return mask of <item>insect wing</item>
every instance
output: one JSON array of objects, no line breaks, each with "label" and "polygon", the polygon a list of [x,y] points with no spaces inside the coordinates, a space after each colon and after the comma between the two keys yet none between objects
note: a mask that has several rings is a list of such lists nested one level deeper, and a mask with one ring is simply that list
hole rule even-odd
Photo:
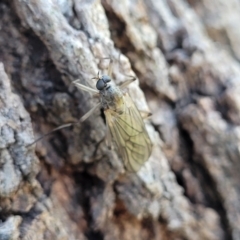
[{"label": "insect wing", "polygon": [[109,130],[112,136],[123,159],[126,170],[132,172],[137,172],[148,159],[151,153],[152,148],[152,144],[147,132],[142,118],[138,110],[129,95],[125,93],[124,98],[124,104],[123,108],[124,110],[120,113],[109,109],[105,110],[105,114]]}]

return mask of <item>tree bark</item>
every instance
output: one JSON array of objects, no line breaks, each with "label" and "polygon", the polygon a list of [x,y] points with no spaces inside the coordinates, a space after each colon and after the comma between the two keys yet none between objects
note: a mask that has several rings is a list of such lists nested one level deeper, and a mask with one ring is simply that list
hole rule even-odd
[{"label": "tree bark", "polygon": [[[239,44],[240,32],[238,28],[240,4],[235,1],[209,0],[196,1],[173,0],[161,1],[147,0],[127,1],[105,0],[16,0],[10,1],[0,0],[0,191],[0,240],[15,239],[33,240],[46,239],[120,239],[143,239],[236,240],[240,239],[240,191],[239,187],[240,151],[240,104],[239,100],[240,88]],[[117,151],[109,149],[105,143],[106,127],[103,111],[96,111],[86,122],[58,131],[29,147],[36,138],[65,123],[76,121],[99,101],[87,92],[77,90],[71,82],[77,79],[94,88],[97,74],[107,72],[109,65],[108,56],[113,60],[113,80],[118,84],[126,80],[128,76],[136,76],[138,81],[129,85],[128,91],[140,111],[152,111],[152,118],[145,123],[153,144],[152,155],[139,172],[133,174],[125,171]]]}]

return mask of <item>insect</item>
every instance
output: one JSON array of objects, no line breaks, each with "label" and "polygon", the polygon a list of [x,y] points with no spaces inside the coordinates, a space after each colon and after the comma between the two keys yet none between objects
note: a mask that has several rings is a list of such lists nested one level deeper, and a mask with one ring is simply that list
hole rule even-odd
[{"label": "insect", "polygon": [[[142,116],[128,93],[122,91],[137,78],[133,78],[125,82],[119,86],[115,85],[110,76],[112,71],[110,69],[108,75],[104,75],[100,76],[98,72],[98,77],[92,78],[97,80],[96,89],[94,89],[82,84],[77,80],[73,82],[76,87],[82,90],[99,95],[100,102],[82,117],[78,122],[83,122],[97,109],[101,107],[103,108],[106,119],[107,129],[107,134],[106,138],[108,146],[110,146],[113,139],[121,156],[126,170],[130,172],[137,172],[144,164],[148,159],[152,150],[152,144],[144,124]],[[73,125],[73,123],[69,123],[56,128],[51,132],[36,140],[34,143],[54,131]]]}]

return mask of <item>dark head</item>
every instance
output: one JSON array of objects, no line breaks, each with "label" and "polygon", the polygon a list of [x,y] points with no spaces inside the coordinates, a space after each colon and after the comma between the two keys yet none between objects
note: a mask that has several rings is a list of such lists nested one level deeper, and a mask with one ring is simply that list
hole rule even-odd
[{"label": "dark head", "polygon": [[96,84],[96,88],[100,91],[107,87],[107,83],[111,81],[111,78],[109,76],[105,75],[104,75],[100,78],[99,78]]}]

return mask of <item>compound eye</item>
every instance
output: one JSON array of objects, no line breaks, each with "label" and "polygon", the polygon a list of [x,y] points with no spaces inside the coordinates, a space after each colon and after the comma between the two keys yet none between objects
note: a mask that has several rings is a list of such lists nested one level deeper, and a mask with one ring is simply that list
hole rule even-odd
[{"label": "compound eye", "polygon": [[102,80],[106,83],[111,81],[111,78],[107,75],[103,75],[102,78]]},{"label": "compound eye", "polygon": [[97,82],[96,84],[96,88],[100,91],[103,90],[106,85],[106,84],[101,77]]}]

